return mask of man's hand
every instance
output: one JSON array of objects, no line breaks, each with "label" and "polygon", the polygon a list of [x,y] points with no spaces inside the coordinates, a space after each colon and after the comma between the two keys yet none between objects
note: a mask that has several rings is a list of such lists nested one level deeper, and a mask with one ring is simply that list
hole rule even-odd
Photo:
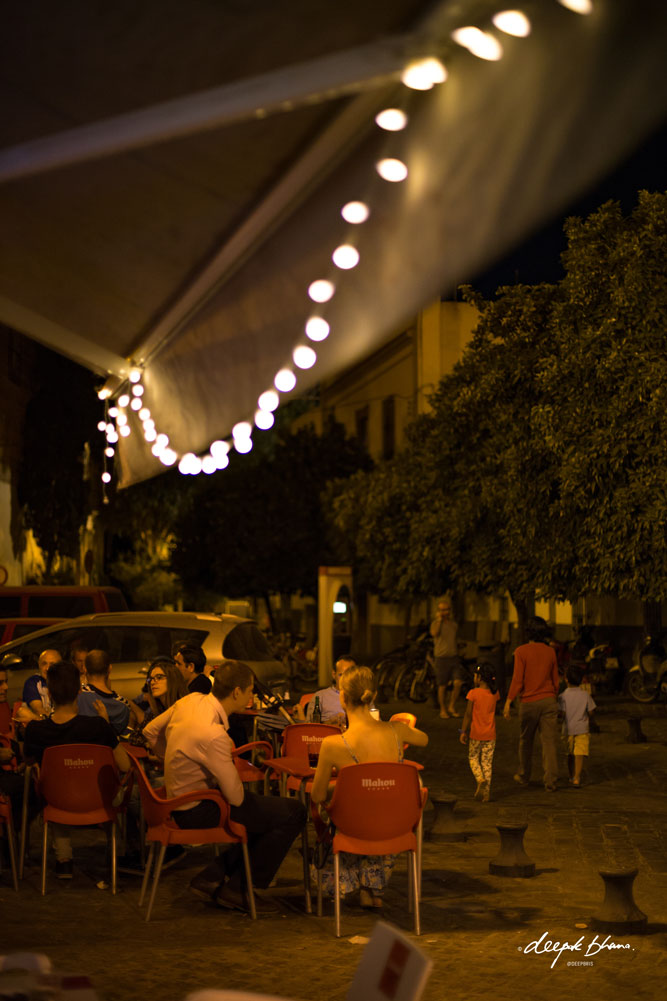
[{"label": "man's hand", "polygon": [[101,718],[103,718],[109,724],[109,717],[107,709],[102,699],[98,699],[93,702],[93,707]]},{"label": "man's hand", "polygon": [[511,714],[511,702],[507,699],[503,710],[503,716],[505,719],[509,719]]}]

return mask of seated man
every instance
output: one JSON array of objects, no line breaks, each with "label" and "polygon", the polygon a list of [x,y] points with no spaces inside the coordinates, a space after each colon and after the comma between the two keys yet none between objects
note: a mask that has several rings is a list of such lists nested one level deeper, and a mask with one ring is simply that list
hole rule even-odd
[{"label": "seated man", "polygon": [[45,649],[38,658],[38,674],[30,676],[25,682],[22,695],[22,705],[17,714],[17,722],[26,723],[49,716],[52,710],[52,706],[46,680],[48,668],[53,664],[62,660],[59,652],[53,649]]},{"label": "seated man", "polygon": [[87,641],[81,638],[77,638],[71,641],[69,649],[69,660],[76,666],[80,673],[80,679],[82,685],[86,683],[86,671],[85,664],[87,655],[89,651],[89,647]]},{"label": "seated man", "polygon": [[96,716],[100,715],[94,704],[101,700],[106,709],[109,722],[117,735],[128,735],[129,731],[139,724],[143,718],[143,712],[139,707],[116,693],[108,684],[112,667],[108,653],[102,650],[92,650],[86,655],[85,666],[87,681],[82,687],[77,700],[80,714],[88,716]]},{"label": "seated man", "polygon": [[[216,671],[212,691],[209,695],[194,693],[179,700],[144,728],[144,736],[165,762],[165,780],[167,795],[171,797],[184,793],[218,787],[229,804],[231,819],[246,826],[253,882],[257,888],[267,888],[276,874],[283,859],[306,820],[304,807],[298,800],[260,795],[245,791],[232,758],[233,744],[227,732],[229,715],[246,707],[252,695],[254,677],[250,668],[242,662],[226,659]],[[191,888],[199,896],[213,899],[221,907],[246,910],[248,905],[241,847],[234,844],[191,881]],[[203,800],[189,808],[173,812],[173,819],[183,829],[217,827],[220,817],[219,807],[211,800]],[[257,910],[273,910],[272,902],[257,896]]]},{"label": "seated man", "polygon": [[335,662],[333,682],[328,688],[317,691],[308,703],[305,718],[308,722],[312,722],[315,705],[315,696],[319,697],[319,701],[321,713],[321,722],[344,726],[346,721],[345,713],[340,703],[340,680],[343,674],[347,669],[356,665],[355,659],[348,655],[344,655]]},{"label": "seated man", "polygon": [[[50,666],[47,672],[47,687],[54,709],[50,718],[31,722],[25,727],[24,756],[26,760],[41,763],[44,751],[47,747],[71,744],[96,744],[111,747],[119,770],[126,771],[131,767],[129,757],[109,724],[99,716],[93,717],[78,714],[77,698],[80,690],[80,672],[73,664],[61,661]],[[71,879],[73,874],[71,841],[68,827],[58,824],[52,824],[56,859],[56,877],[62,879]]]},{"label": "seated man", "polygon": [[201,648],[187,644],[181,644],[174,653],[174,660],[188,686],[189,693],[197,692],[204,694],[210,694],[213,685],[205,672],[206,656]]}]

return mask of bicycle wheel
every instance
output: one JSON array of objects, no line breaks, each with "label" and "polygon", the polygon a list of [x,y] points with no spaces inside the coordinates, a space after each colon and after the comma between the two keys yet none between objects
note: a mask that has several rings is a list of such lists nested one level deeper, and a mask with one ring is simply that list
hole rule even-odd
[{"label": "bicycle wheel", "polygon": [[380,664],[377,677],[377,701],[386,702],[393,694],[396,676],[402,669],[404,665],[404,661],[389,659]]},{"label": "bicycle wheel", "polygon": [[411,667],[406,664],[402,668],[397,675],[394,685],[393,694],[395,700],[400,701],[406,700],[409,696],[413,676]]},{"label": "bicycle wheel", "polygon": [[647,689],[641,676],[638,672],[632,672],[629,676],[627,685],[629,694],[637,701],[643,703],[649,703],[655,700],[657,692],[657,688],[651,689]]}]

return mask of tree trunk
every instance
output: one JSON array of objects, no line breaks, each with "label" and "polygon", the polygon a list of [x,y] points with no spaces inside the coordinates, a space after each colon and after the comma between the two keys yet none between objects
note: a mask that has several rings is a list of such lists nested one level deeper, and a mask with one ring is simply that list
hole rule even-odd
[{"label": "tree trunk", "polygon": [[525,642],[525,629],[527,620],[535,614],[535,603],[534,596],[526,596],[514,597],[510,592],[510,596],[516,608],[518,620],[517,627],[517,636],[515,645],[519,645]]}]

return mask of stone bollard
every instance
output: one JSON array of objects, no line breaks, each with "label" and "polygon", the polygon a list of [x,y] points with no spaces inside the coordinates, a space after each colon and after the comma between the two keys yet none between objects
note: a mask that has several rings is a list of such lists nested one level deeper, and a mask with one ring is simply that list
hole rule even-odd
[{"label": "stone bollard", "polygon": [[628,735],[626,738],[626,742],[635,743],[633,744],[647,742],[647,737],[643,732],[641,726],[643,718],[634,716],[627,718],[628,728]]},{"label": "stone bollard", "polygon": [[523,847],[523,838],[528,823],[518,824],[505,823],[496,825],[500,836],[501,845],[499,854],[495,859],[489,862],[489,872],[494,875],[529,878],[535,875],[535,863],[530,860]]},{"label": "stone bollard", "polygon": [[458,829],[457,821],[454,812],[457,801],[456,797],[450,796],[445,796],[439,799],[430,798],[434,813],[433,820],[426,835],[428,841],[438,843],[466,841],[466,835]]},{"label": "stone bollard", "polygon": [[632,869],[598,870],[605,884],[605,896],[600,911],[591,918],[591,926],[594,930],[620,934],[635,934],[645,932],[647,924],[647,916],[636,906],[633,895],[633,884],[638,872],[637,868]]}]

